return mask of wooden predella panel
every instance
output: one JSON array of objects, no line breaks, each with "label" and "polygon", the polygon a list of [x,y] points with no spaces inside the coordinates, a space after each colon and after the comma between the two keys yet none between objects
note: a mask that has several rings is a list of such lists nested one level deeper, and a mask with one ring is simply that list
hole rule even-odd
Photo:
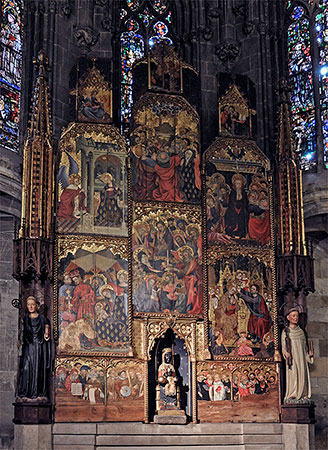
[{"label": "wooden predella panel", "polygon": [[132,196],[135,201],[151,201],[195,203],[200,203],[201,182],[199,165],[200,161],[199,150],[199,119],[195,110],[181,97],[169,95],[148,93],[143,95],[134,107],[131,138],[132,175]]},{"label": "wooden predella panel", "polygon": [[59,170],[57,175],[58,189],[57,222],[57,231],[64,234],[73,233],[103,234],[117,236],[127,236],[127,190],[126,151],[125,142],[115,127],[102,125],[80,124],[74,123],[62,135],[60,146],[62,152]]},{"label": "wooden predella panel", "polygon": [[101,359],[73,358],[69,359],[59,358],[56,361],[55,384],[55,422],[63,422],[136,421],[142,421],[144,417],[144,394],[145,390],[144,381],[144,362],[136,360]]},{"label": "wooden predella panel", "polygon": [[129,350],[129,340],[128,323],[129,317],[127,243],[123,238],[101,238],[67,236],[58,240],[58,278],[56,282],[58,291],[58,326],[59,336],[58,349],[60,353],[71,354],[109,352],[118,352],[123,354]]},{"label": "wooden predella panel", "polygon": [[197,395],[198,417],[201,422],[279,422],[279,401],[278,376],[274,364],[250,362],[197,362]]}]

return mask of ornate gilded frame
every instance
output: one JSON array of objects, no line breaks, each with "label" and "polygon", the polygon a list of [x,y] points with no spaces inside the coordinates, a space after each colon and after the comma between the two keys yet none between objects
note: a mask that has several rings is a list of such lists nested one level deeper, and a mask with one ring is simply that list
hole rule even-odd
[{"label": "ornate gilded frame", "polygon": [[[116,238],[100,236],[72,235],[58,236],[56,241],[55,258],[54,283],[54,307],[53,311],[54,317],[54,337],[57,342],[59,337],[58,328],[58,268],[59,258],[63,255],[69,252],[75,253],[79,249],[91,249],[97,247],[97,249],[103,248],[111,250],[114,254],[118,254],[123,258],[128,259],[128,238]],[[88,356],[105,357],[109,356],[118,357],[133,357],[132,340],[133,342],[132,306],[131,289],[129,288],[128,297],[128,325],[129,345],[127,351],[106,351],[100,352],[80,350],[73,350],[57,351],[57,356],[79,356],[90,357]],[[131,283],[129,278],[128,280],[129,287]]]},{"label": "ornate gilded frame", "polygon": [[[271,316],[273,323],[274,347],[274,356],[270,358],[243,357],[234,355],[228,356],[221,355],[212,357],[216,361],[234,360],[239,361],[280,362],[281,358],[279,350],[278,310],[277,299],[277,288],[275,254],[276,238],[274,230],[274,212],[273,189],[273,179],[269,160],[259,148],[253,140],[242,139],[231,137],[218,137],[205,152],[203,156],[203,171],[202,175],[203,181],[203,193],[202,198],[203,206],[202,210],[203,214],[203,229],[204,237],[203,260],[207,290],[208,288],[208,269],[211,264],[221,256],[234,255],[250,256],[259,259],[266,265],[270,267],[272,275],[272,305]],[[207,164],[216,162],[217,171],[232,171],[253,174],[257,173],[259,168],[263,169],[267,178],[269,191],[270,210],[270,244],[267,248],[260,245],[254,246],[247,245],[241,241],[228,244],[208,244],[207,239],[206,216],[206,173],[205,169]],[[207,315],[204,320],[207,322],[205,340],[209,344],[209,319]]]}]

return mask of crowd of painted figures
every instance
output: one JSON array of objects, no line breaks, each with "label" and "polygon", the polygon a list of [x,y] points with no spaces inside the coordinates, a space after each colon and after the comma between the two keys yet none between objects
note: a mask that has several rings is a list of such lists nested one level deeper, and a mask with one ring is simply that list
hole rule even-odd
[{"label": "crowd of painted figures", "polygon": [[201,234],[199,225],[191,223],[187,224],[187,219],[180,218],[166,214],[161,217],[151,217],[135,223],[132,239],[132,246],[134,259],[133,274],[133,302],[137,312],[176,312],[182,314],[200,314],[202,310]]},{"label": "crowd of painted figures", "polygon": [[110,368],[106,372],[103,368],[96,367],[91,364],[77,362],[69,367],[62,365],[57,368],[56,372],[55,383],[56,395],[59,395],[87,401],[91,404],[105,404],[116,401],[125,400],[130,400],[142,398],[144,394],[144,377],[142,371],[136,366],[135,368],[117,369]]},{"label": "crowd of painted figures", "polygon": [[276,389],[277,381],[277,374],[269,370],[264,371],[258,368],[253,371],[247,369],[237,372],[233,372],[219,373],[219,371],[203,372],[198,375],[197,380],[197,399],[207,401],[222,401],[226,400],[237,401],[249,396],[268,394],[271,390]]},{"label": "crowd of painted figures", "polygon": [[128,314],[128,275],[126,270],[110,270],[106,272],[100,272],[96,275],[84,274],[83,269],[75,269],[62,275],[63,284],[60,286],[58,295],[59,315],[59,350],[77,350],[84,349],[97,351],[106,348],[123,348],[127,346],[128,338],[127,318]]},{"label": "crowd of painted figures", "polygon": [[232,238],[241,239],[245,238],[256,241],[262,245],[267,245],[270,241],[270,224],[268,183],[264,176],[257,174],[252,177],[251,183],[247,187],[247,181],[245,176],[240,173],[233,174],[231,178],[231,187],[227,182],[228,174],[216,173],[207,178],[207,191],[206,196],[208,241],[211,243],[221,242],[222,243],[229,243]]}]

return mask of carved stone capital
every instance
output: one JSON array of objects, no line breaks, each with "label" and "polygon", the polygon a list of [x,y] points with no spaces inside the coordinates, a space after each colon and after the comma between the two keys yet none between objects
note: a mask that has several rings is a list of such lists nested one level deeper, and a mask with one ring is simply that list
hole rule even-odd
[{"label": "carved stone capital", "polygon": [[113,29],[111,20],[108,18],[104,18],[101,23],[102,27],[105,31],[112,31]]},{"label": "carved stone capital", "polygon": [[213,36],[213,31],[209,28],[207,27],[202,30],[202,32],[203,36],[206,41],[210,41],[211,40]]},{"label": "carved stone capital", "polygon": [[226,41],[219,44],[216,47],[215,53],[220,60],[227,68],[231,68],[231,67],[237,60],[239,56],[240,52],[240,43],[236,41]]},{"label": "carved stone capital", "polygon": [[61,9],[62,9],[63,14],[67,17],[69,17],[72,11],[72,7],[71,2],[70,0],[65,0],[65,1]]},{"label": "carved stone capital", "polygon": [[244,32],[247,36],[252,34],[255,30],[255,25],[254,23],[250,21],[246,21],[243,26]]},{"label": "carved stone capital", "polygon": [[74,31],[74,37],[79,47],[88,51],[90,51],[90,48],[96,44],[98,40],[99,36],[99,32],[95,31],[93,28],[89,27],[76,27]]}]

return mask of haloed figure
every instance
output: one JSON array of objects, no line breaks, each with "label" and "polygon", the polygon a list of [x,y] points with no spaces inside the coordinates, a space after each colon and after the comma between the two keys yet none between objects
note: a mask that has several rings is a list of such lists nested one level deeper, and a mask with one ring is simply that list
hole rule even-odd
[{"label": "haloed figure", "polygon": [[18,397],[17,401],[25,401],[34,400],[42,402],[47,401],[47,372],[50,366],[50,329],[48,320],[38,312],[38,302],[34,296],[27,297],[27,313],[24,318],[23,323],[23,335],[22,352],[18,390]]}]

